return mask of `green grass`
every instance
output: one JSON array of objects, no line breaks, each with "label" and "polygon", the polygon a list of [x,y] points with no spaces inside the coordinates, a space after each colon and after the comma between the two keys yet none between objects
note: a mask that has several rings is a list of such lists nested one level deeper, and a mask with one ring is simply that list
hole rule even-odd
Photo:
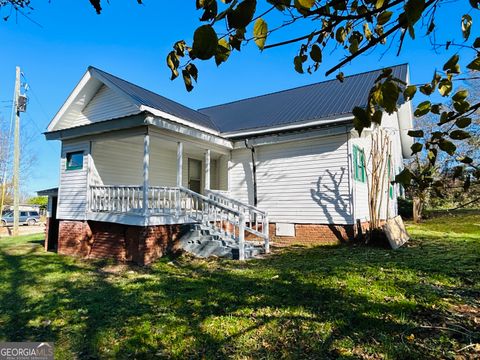
[{"label": "green grass", "polygon": [[282,358],[405,359],[452,358],[456,356],[478,356],[480,337],[479,333],[480,311],[480,215],[435,217],[419,225],[410,225],[409,230],[414,239],[407,246],[396,251],[360,246],[324,246],[278,250],[269,258],[242,263],[219,260],[202,261],[189,258],[162,259],[149,268],[120,265],[109,262],[84,261],[43,251],[41,236],[32,236],[0,240],[0,341],[55,341],[57,359],[197,358],[276,359]]}]

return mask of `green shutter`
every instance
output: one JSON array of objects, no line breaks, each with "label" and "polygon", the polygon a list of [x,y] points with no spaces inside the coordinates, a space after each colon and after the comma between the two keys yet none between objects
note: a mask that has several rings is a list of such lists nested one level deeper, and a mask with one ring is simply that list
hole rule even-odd
[{"label": "green shutter", "polygon": [[389,191],[389,195],[392,200],[394,196],[394,187],[391,183],[392,179],[391,178],[391,159],[389,155],[387,166],[388,166],[388,173]]}]

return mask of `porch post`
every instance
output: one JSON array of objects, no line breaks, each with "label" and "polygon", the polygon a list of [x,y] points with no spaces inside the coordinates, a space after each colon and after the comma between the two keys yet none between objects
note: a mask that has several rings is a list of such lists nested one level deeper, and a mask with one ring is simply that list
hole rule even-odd
[{"label": "porch post", "polygon": [[177,146],[177,187],[181,187],[183,182],[182,175],[184,174],[182,173],[183,167],[183,143],[178,141]]},{"label": "porch post", "polygon": [[148,215],[149,210],[148,206],[149,184],[149,176],[150,154],[150,137],[147,128],[147,131],[144,136],[143,162],[143,201],[142,205],[144,214]]},{"label": "porch post", "polygon": [[205,153],[205,177],[204,186],[205,190],[210,190],[210,151],[208,148]]}]

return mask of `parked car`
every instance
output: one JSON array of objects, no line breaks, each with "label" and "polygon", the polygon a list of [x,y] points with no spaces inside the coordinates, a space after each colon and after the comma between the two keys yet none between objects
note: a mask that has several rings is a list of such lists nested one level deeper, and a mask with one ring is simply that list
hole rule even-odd
[{"label": "parked car", "polygon": [[[19,224],[21,225],[25,225],[32,226],[39,222],[40,220],[40,216],[38,212],[36,211],[20,211],[19,218]],[[2,226],[12,225],[14,221],[14,219],[13,212],[8,212],[2,216],[2,218],[1,222]]]}]

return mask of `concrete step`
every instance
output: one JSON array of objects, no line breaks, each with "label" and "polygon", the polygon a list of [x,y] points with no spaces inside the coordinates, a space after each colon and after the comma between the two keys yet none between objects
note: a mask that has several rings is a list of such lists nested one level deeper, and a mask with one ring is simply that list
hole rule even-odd
[{"label": "concrete step", "polygon": [[[232,259],[239,259],[239,252],[238,245],[233,239],[226,237],[222,234],[202,224],[192,224],[185,230],[184,234],[180,240],[180,246],[186,251],[196,256],[204,258],[214,256]],[[247,242],[245,245],[245,259],[253,258],[265,252],[262,246],[251,244]]]}]

